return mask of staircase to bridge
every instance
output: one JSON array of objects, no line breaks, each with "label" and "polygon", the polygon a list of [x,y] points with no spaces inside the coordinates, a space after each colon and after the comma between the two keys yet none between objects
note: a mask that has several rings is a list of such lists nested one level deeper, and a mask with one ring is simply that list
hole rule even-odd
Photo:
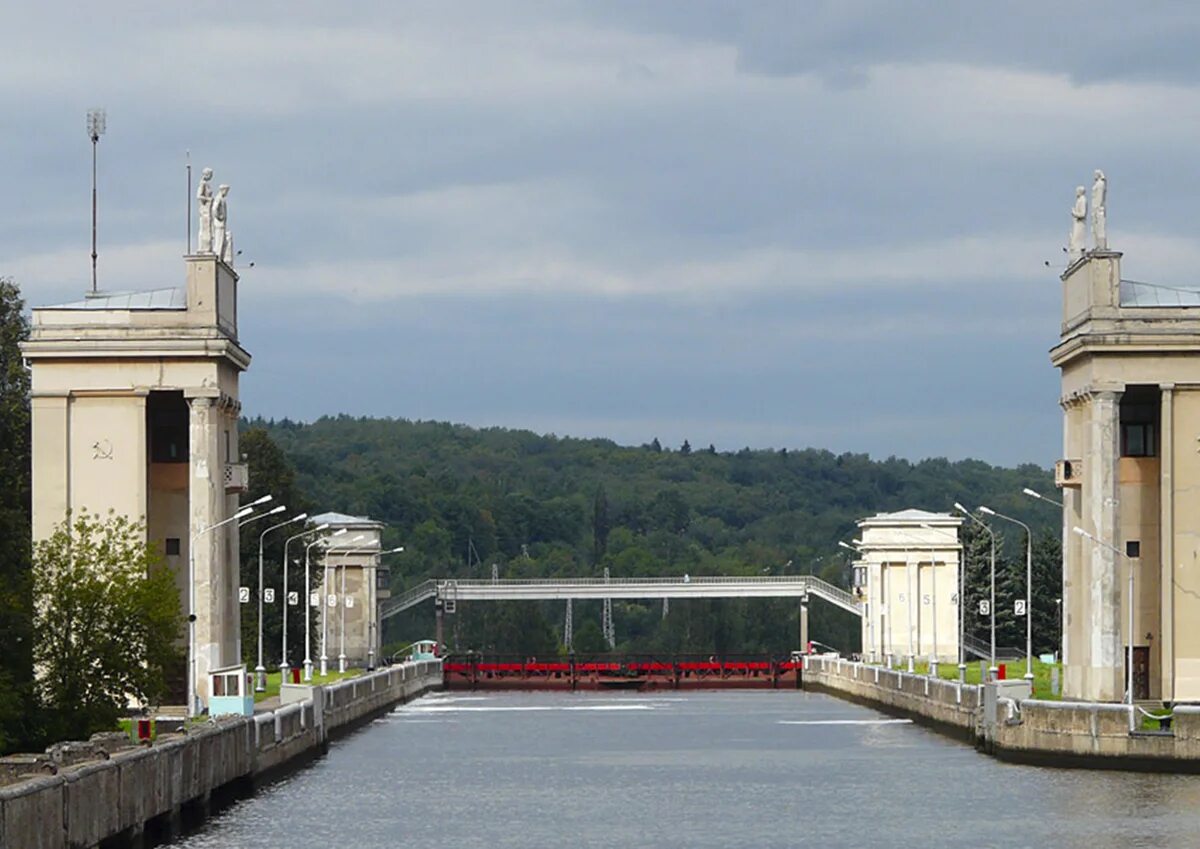
[{"label": "staircase to bridge", "polygon": [[785,576],[684,576],[671,577],[609,578],[479,579],[438,578],[424,581],[390,600],[381,610],[381,618],[385,619],[432,599],[439,599],[443,604],[470,601],[614,599],[756,598],[819,598],[855,615],[862,616],[862,606],[854,595],[813,575]]}]

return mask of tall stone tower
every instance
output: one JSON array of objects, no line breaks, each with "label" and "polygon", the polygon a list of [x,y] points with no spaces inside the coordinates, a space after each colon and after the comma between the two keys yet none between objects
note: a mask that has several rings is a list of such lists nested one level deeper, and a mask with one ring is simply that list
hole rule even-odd
[{"label": "tall stone tower", "polygon": [[240,658],[238,600],[238,522],[215,527],[238,511],[238,493],[245,489],[248,474],[238,455],[239,376],[251,360],[237,339],[237,273],[212,253],[185,257],[185,286],[134,293],[97,293],[77,302],[33,309],[30,339],[22,348],[32,369],[33,531],[35,539],[46,538],[70,511],[113,512],[146,522],[148,539],[158,547],[175,574],[184,612],[190,614],[187,669],[180,669],[174,697],[182,704],[191,689],[201,705],[207,702],[207,670],[237,663]]},{"label": "tall stone tower", "polygon": [[[1060,342],[1050,351],[1051,362],[1061,370],[1064,429],[1063,453],[1055,474],[1064,499],[1064,695],[1072,699],[1118,701],[1125,697],[1128,649],[1132,646],[1134,698],[1200,702],[1200,441],[1200,292],[1121,279],[1121,253],[1103,247],[1081,253],[1062,274],[1063,314]],[[1071,532],[1077,527],[1101,542]],[[1128,587],[1131,571],[1135,582],[1131,598]]]}]

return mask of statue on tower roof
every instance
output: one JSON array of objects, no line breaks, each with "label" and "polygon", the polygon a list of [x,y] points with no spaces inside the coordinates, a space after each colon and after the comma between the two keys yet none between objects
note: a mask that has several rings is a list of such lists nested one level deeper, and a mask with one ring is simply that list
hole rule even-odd
[{"label": "statue on tower roof", "polygon": [[1107,182],[1105,173],[1097,168],[1094,172],[1094,180],[1091,195],[1091,205],[1093,244],[1094,249],[1102,251],[1108,249],[1106,226],[1106,204]]},{"label": "statue on tower roof", "polygon": [[1083,257],[1085,246],[1087,211],[1087,201],[1086,190],[1084,186],[1077,186],[1075,194],[1075,200],[1071,211],[1072,221],[1068,245],[1068,255],[1069,263],[1073,263]]}]

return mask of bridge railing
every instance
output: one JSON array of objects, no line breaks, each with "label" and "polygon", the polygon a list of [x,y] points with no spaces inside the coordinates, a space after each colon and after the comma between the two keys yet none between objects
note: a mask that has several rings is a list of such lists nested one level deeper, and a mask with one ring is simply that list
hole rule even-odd
[{"label": "bridge railing", "polygon": [[627,588],[640,586],[653,587],[685,585],[699,587],[741,586],[784,587],[799,587],[851,612],[860,613],[860,601],[851,593],[812,575],[774,576],[696,576],[685,575],[666,577],[634,577],[605,579],[598,577],[526,578],[443,578],[426,580],[389,601],[381,615],[386,618],[446,591],[450,588],[527,587],[578,587],[601,588],[615,583]]}]

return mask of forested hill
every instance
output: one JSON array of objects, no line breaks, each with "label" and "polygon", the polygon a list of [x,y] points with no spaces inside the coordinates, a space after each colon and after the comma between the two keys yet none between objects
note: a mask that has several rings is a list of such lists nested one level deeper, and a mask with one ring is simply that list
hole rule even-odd
[{"label": "forested hill", "polygon": [[477,429],[444,423],[338,416],[305,424],[257,419],[243,423],[245,428],[264,428],[294,464],[299,485],[320,509],[367,515],[387,523],[386,543],[408,548],[394,575],[398,587],[430,574],[488,575],[494,562],[505,576],[590,575],[607,565],[618,575],[814,572],[844,584],[846,559],[836,542],[856,535],[855,520],[875,513],[912,507],[946,511],[956,500],[973,507],[983,503],[1028,522],[1036,529],[1058,527],[1058,511],[1021,494],[1023,486],[1052,493],[1052,473],[1032,465],[1004,469],[976,461],[873,459],[864,454],[834,454],[819,449],[716,451],[710,447],[649,445],[625,448],[607,440],[563,438],[500,428]]}]

